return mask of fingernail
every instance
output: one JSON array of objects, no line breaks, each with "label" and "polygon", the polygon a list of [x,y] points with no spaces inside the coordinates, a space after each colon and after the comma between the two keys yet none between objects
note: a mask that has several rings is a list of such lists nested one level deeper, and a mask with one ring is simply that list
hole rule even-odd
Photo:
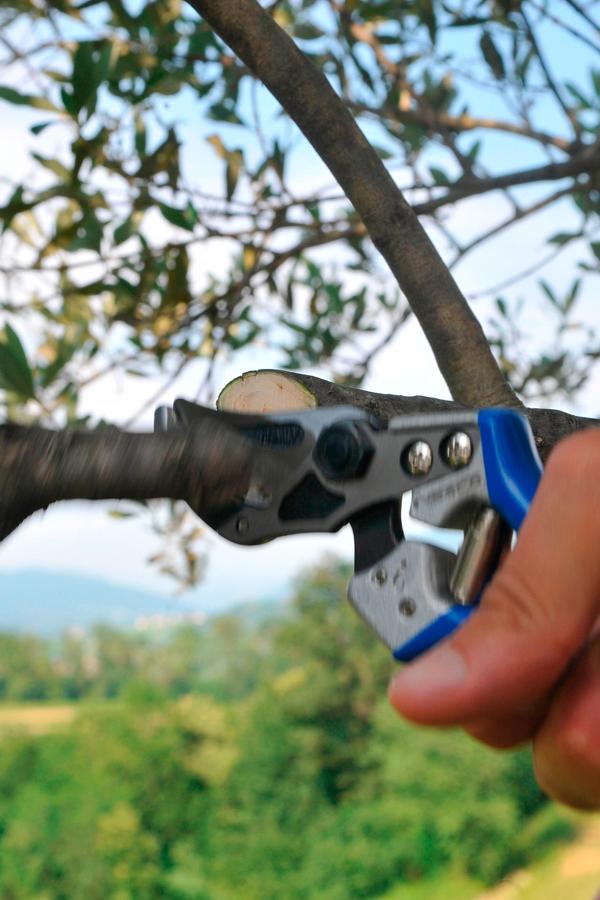
[{"label": "fingernail", "polygon": [[439,696],[442,691],[455,689],[465,681],[467,676],[467,669],[463,656],[451,646],[442,646],[410,664],[395,676],[390,687],[392,693],[399,692],[422,696],[434,693]]}]

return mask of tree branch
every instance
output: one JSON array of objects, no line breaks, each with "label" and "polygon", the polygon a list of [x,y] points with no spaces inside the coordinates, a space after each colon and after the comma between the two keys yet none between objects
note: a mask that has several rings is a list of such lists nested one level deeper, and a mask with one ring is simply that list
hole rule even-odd
[{"label": "tree branch", "polygon": [[525,26],[530,43],[537,57],[541,69],[546,80],[548,86],[565,115],[578,138],[581,130],[573,110],[566,104],[559,87],[552,75],[535,35],[525,8],[525,4],[520,4],[520,13]]},{"label": "tree branch", "polygon": [[566,243],[561,245],[554,245],[551,251],[542,258],[537,260],[523,269],[507,278],[487,288],[474,292],[469,295],[471,300],[474,301],[505,290],[541,271],[546,266],[555,260],[558,254],[562,252],[570,244]]},{"label": "tree branch", "polygon": [[432,131],[459,134],[480,129],[505,133],[523,137],[537,142],[545,146],[552,146],[565,152],[572,148],[572,142],[549,133],[511,122],[487,117],[478,117],[466,112],[454,115],[444,110],[422,107],[404,109],[385,106],[381,109],[375,109],[363,103],[348,100],[348,105],[357,113],[369,114],[380,120],[384,118],[401,125],[410,124],[423,125]]},{"label": "tree branch", "polygon": [[[405,396],[373,392],[346,385],[336,384],[311,375],[275,370],[261,370],[246,373],[226,386],[220,394],[217,404],[220,409],[244,412],[262,412],[263,410],[252,406],[256,397],[265,395],[259,388],[261,379],[265,380],[277,376],[279,409],[285,409],[282,403],[288,382],[293,404],[287,408],[298,408],[299,397],[304,407],[324,407],[348,404],[365,410],[384,421],[400,415],[457,410],[466,407],[456,402],[421,396]],[[599,420],[575,416],[559,410],[523,408],[522,412],[529,418],[541,458],[545,460],[554,446],[563,438],[581,429],[600,425]],[[236,401],[235,407],[231,404],[234,396]]]},{"label": "tree branch", "polygon": [[[571,149],[571,142],[560,137],[532,128],[527,122],[523,125],[508,121],[484,117],[474,117],[466,112],[454,116],[446,110],[431,107],[423,96],[416,93],[411,87],[406,77],[406,67],[403,62],[395,63],[389,58],[375,32],[376,23],[372,22],[368,24],[353,22],[350,15],[341,3],[331,2],[332,7],[338,12],[340,19],[355,39],[371,47],[381,69],[397,83],[406,93],[407,103],[392,107],[388,106],[378,109],[344,99],[348,106],[355,111],[373,114],[379,121],[383,115],[396,122],[420,124],[440,133],[460,133],[477,129],[494,130],[526,137],[548,146],[554,146],[566,152]],[[409,105],[411,100],[416,101],[416,108]],[[582,40],[586,38],[576,33]]]},{"label": "tree branch", "polygon": [[600,52],[600,46],[589,38],[579,30],[573,27],[567,22],[550,12],[549,9],[544,9],[543,5],[532,2],[532,5],[540,15],[546,18],[553,23],[570,34],[576,39],[586,44],[590,49],[596,53]]},{"label": "tree branch", "polygon": [[453,395],[462,402],[473,405],[521,405],[501,373],[480,325],[429,238],[388,172],[325,77],[306,59],[293,42],[255,0],[191,0],[191,4],[269,89],[296,123],[327,165],[362,218],[376,247],[383,255],[418,318]]},{"label": "tree branch", "polygon": [[569,6],[591,26],[596,32],[600,32],[600,26],[592,18],[577,0],[565,0],[565,3]]},{"label": "tree branch", "polygon": [[246,492],[249,467],[249,452],[245,444],[227,428],[216,422],[209,433],[153,434],[122,432],[114,428],[85,431],[69,429],[58,431],[8,424],[0,426],[0,540],[4,538],[29,515],[57,501],[77,499],[88,500],[123,499],[142,501],[158,498],[184,499],[208,521]]},{"label": "tree branch", "polygon": [[476,196],[496,190],[503,190],[507,188],[541,182],[558,181],[566,178],[594,172],[600,170],[600,142],[586,148],[574,157],[559,163],[551,163],[536,167],[496,176],[483,177],[472,177],[457,181],[443,196],[414,205],[413,210],[421,215],[429,214],[446,205],[471,196]]},{"label": "tree branch", "polygon": [[[125,499],[143,501],[158,498],[184,499],[210,525],[214,525],[240,502],[248,488],[252,450],[239,435],[221,423],[215,414],[208,428],[160,434],[122,432],[114,428],[85,431],[68,429],[61,431],[7,424],[0,427],[0,541],[31,514],[61,500],[81,499],[86,500]],[[398,415],[443,411],[464,408],[456,402],[418,396],[408,397],[375,393],[301,374],[264,370],[241,376],[224,389],[219,400],[221,407],[232,409],[231,397],[248,413],[257,396],[266,394],[256,386],[261,381],[277,379],[277,400],[281,409],[350,404],[369,411],[384,421]],[[581,418],[556,410],[526,409],[543,460],[558,441],[577,430],[600,424],[597,420]]]},{"label": "tree branch", "polygon": [[572,188],[569,187],[555,192],[539,201],[527,207],[517,209],[511,216],[485,232],[480,233],[477,237],[473,238],[470,242],[459,247],[455,256],[448,265],[452,269],[469,253],[474,249],[502,232],[517,222],[534,214],[548,207],[572,192]]}]

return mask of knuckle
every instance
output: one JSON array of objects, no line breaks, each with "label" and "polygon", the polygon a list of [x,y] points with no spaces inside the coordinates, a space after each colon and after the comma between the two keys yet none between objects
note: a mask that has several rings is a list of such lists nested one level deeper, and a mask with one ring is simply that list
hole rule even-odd
[{"label": "knuckle", "polygon": [[533,588],[516,566],[507,563],[496,575],[486,595],[485,601],[488,605],[489,610],[495,614],[511,632],[524,633],[538,628],[539,605]]}]

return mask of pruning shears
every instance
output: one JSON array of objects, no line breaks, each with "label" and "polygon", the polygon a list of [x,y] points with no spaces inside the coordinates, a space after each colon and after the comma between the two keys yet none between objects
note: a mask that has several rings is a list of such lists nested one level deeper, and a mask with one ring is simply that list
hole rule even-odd
[{"label": "pruning shears", "polygon": [[[483,591],[524,520],[543,471],[528,422],[517,411],[501,409],[401,416],[382,422],[366,411],[348,405],[266,415],[219,412],[179,399],[171,407],[160,407],[155,413],[155,431],[201,429],[208,433],[217,420],[240,435],[252,448],[248,487],[238,505],[208,522],[223,537],[238,544],[255,545],[289,534],[336,531],[349,522],[354,532],[355,550],[354,573],[347,592],[351,603],[399,661],[409,661],[442,640],[465,621],[475,609]],[[430,526],[463,530],[465,538],[457,555],[426,542],[406,539],[402,528],[401,501],[411,491],[410,516]]]}]

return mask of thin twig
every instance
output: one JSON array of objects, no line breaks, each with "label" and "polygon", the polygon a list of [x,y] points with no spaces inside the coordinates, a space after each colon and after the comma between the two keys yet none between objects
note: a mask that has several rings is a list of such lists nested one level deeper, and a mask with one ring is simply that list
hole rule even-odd
[{"label": "thin twig", "polygon": [[446,132],[463,133],[482,129],[510,134],[536,141],[545,146],[553,146],[563,151],[569,151],[572,141],[529,126],[489,117],[474,116],[468,113],[454,115],[443,110],[436,110],[422,106],[408,109],[401,109],[384,105],[380,108],[371,107],[365,103],[345,97],[345,102],[353,111],[370,115],[380,120],[386,118],[403,126],[407,124],[418,124],[440,133]]},{"label": "thin twig", "polygon": [[430,214],[449,204],[468,197],[477,196],[496,190],[542,182],[556,181],[600,170],[600,143],[586,146],[578,155],[559,163],[553,163],[501,175],[486,177],[473,177],[462,179],[451,185],[447,192],[436,198],[412,205],[414,209],[419,215]]},{"label": "thin twig", "polygon": [[566,104],[561,91],[552,74],[537,40],[525,8],[525,4],[521,2],[519,10],[527,32],[530,43],[535,53],[547,83],[558,104],[563,111],[575,133],[579,138],[581,130],[573,110]]},{"label": "thin twig", "polygon": [[469,299],[473,301],[499,292],[520,282],[542,270],[546,265],[550,264],[567,245],[566,244],[554,248],[551,253],[521,271],[489,288],[468,295]]},{"label": "thin twig", "polygon": [[399,330],[413,314],[412,308],[406,306],[393,320],[389,328],[384,335],[355,366],[355,370],[359,371],[364,375],[366,375],[370,366],[377,355],[385,349],[391,342]]},{"label": "thin twig", "polygon": [[545,9],[540,5],[530,0],[532,6],[543,16],[568,33],[576,39],[584,43],[596,53],[600,53],[600,46],[592,41],[588,36],[584,34],[562,19],[550,12],[549,9]]},{"label": "thin twig", "polygon": [[167,380],[160,386],[158,390],[151,395],[138,409],[135,413],[126,420],[121,427],[125,429],[130,428],[141,415],[156,404],[161,397],[176,381],[190,362],[190,358],[185,356]]},{"label": "thin twig", "polygon": [[592,27],[595,31],[600,32],[600,26],[591,17],[581,4],[575,0],[564,0],[565,3],[571,8]]},{"label": "thin twig", "polygon": [[573,185],[553,193],[534,204],[525,208],[518,208],[515,213],[492,228],[480,234],[469,243],[462,246],[449,264],[450,269],[455,267],[468,253],[488,240],[496,236],[511,226],[518,221],[528,217],[542,210],[562,198],[569,195],[577,188]]}]

